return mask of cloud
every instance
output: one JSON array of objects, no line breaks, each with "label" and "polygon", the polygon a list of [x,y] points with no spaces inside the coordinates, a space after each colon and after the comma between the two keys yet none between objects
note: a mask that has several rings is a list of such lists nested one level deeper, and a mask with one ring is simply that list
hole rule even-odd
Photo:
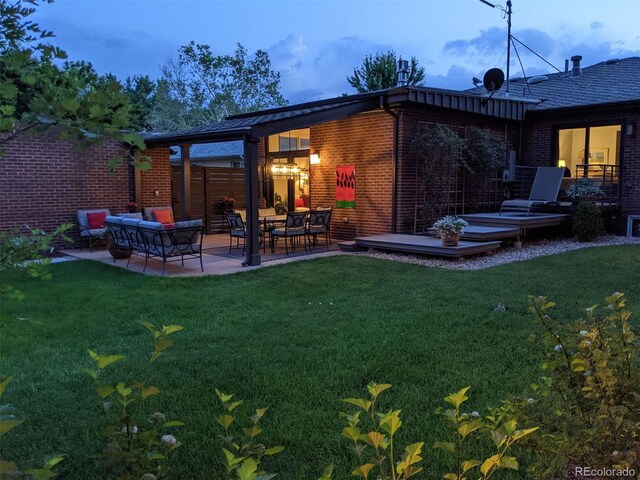
[{"label": "cloud", "polygon": [[604,25],[602,22],[598,21],[595,21],[590,24],[590,27],[595,30],[602,29]]},{"label": "cloud", "polygon": [[485,72],[470,70],[462,66],[456,65],[452,65],[445,75],[433,75],[426,73],[424,85],[430,87],[458,90],[463,90],[475,87],[474,86],[472,81],[473,77],[479,77],[481,80]]},{"label": "cloud", "polygon": [[281,73],[281,84],[283,95],[292,103],[298,103],[340,96],[344,93],[355,93],[353,88],[347,83],[347,76],[351,75],[354,69],[361,64],[366,55],[371,55],[388,51],[393,49],[390,45],[372,42],[355,36],[344,37],[312,47],[308,45],[302,35],[289,35],[273,45],[267,50],[270,56],[273,68]]},{"label": "cloud", "polygon": [[462,39],[446,42],[444,48],[444,52],[456,55],[474,55],[478,54],[491,55],[504,51],[506,40],[506,29],[495,27],[486,30],[482,30],[478,36],[469,40]]},{"label": "cloud", "polygon": [[308,89],[308,81],[305,68],[305,63],[307,62],[308,48],[304,41],[303,37],[299,35],[290,35],[267,49],[274,70],[280,72],[281,76],[281,86],[286,98],[293,102],[291,95],[287,95],[287,93],[299,91],[304,91]]},{"label": "cloud", "polygon": [[70,60],[86,60],[91,62],[100,73],[112,72],[121,80],[136,74],[147,74],[154,78],[159,75],[159,67],[166,59],[166,52],[178,49],[160,38],[139,30],[122,28],[122,27],[98,29],[75,24],[60,18],[55,17],[47,20],[47,27],[56,33],[53,43],[66,51],[69,55]]},{"label": "cloud", "polygon": [[572,55],[583,55],[582,66],[588,66],[608,59],[617,58],[624,58],[640,55],[640,49],[628,49],[623,42],[615,42],[606,41],[596,44],[582,42],[574,44],[568,47]]}]

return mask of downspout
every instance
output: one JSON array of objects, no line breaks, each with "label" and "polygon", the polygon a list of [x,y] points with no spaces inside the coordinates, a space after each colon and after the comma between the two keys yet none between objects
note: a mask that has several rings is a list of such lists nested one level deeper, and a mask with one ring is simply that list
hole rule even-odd
[{"label": "downspout", "polygon": [[386,97],[382,94],[380,97],[380,106],[383,110],[394,118],[393,148],[392,165],[392,183],[391,206],[392,215],[391,218],[391,233],[395,234],[397,229],[396,212],[397,180],[398,139],[399,131],[399,114],[391,110],[386,102]]}]

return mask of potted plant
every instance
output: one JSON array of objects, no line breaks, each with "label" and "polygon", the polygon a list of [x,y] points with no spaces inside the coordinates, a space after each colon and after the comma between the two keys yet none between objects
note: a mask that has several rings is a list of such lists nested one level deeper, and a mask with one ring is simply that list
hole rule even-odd
[{"label": "potted plant", "polygon": [[565,195],[574,201],[582,200],[580,199],[589,200],[598,199],[598,197],[604,196],[604,192],[599,187],[596,183],[589,179],[577,179],[566,191]]},{"label": "potted plant", "polygon": [[127,206],[127,211],[130,213],[136,213],[138,210],[138,206],[136,202],[130,201]]},{"label": "potted plant", "polygon": [[232,197],[228,196],[224,196],[221,200],[220,202],[223,212],[233,212],[234,210],[236,200]]},{"label": "potted plant", "polygon": [[281,196],[277,192],[274,197],[275,203],[274,201],[274,206],[276,214],[278,215],[282,215],[286,214],[288,209],[287,205],[283,200]]},{"label": "potted plant", "polygon": [[438,220],[433,224],[433,228],[437,229],[442,241],[442,246],[458,246],[460,235],[468,225],[466,221],[458,217],[448,215]]}]

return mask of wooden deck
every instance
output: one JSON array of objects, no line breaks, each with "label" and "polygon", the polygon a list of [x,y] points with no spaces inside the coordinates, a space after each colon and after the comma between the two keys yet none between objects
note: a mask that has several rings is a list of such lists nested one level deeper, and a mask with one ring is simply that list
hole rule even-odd
[{"label": "wooden deck", "polygon": [[458,246],[452,247],[443,247],[440,239],[425,236],[396,234],[384,234],[364,237],[359,237],[355,239],[356,245],[361,248],[373,248],[392,251],[430,255],[451,258],[460,258],[466,256],[493,252],[501,246],[501,241],[479,242],[460,241]]},{"label": "wooden deck", "polygon": [[551,213],[534,213],[527,215],[523,213],[506,212],[501,215],[498,213],[491,213],[465,214],[459,216],[468,222],[472,226],[500,227],[509,228],[518,228],[523,235],[527,229],[540,228],[563,225],[569,222],[572,216],[571,214]]},{"label": "wooden deck", "polygon": [[[470,225],[464,229],[464,232],[460,235],[461,240],[479,242],[498,240],[510,238],[518,238],[520,235],[520,228],[504,227],[488,227],[484,226]],[[429,235],[436,237],[438,234],[437,229],[429,228],[428,231]]]}]

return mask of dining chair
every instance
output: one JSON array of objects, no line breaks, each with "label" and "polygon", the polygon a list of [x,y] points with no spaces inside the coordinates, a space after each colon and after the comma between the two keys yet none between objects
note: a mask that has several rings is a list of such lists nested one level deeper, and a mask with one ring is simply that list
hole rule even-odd
[{"label": "dining chair", "polygon": [[325,235],[325,245],[329,251],[330,237],[330,229],[331,209],[324,209],[322,210],[311,210],[309,213],[309,219],[307,227],[307,233],[309,245],[316,246],[317,242],[317,235]]},{"label": "dining chair", "polygon": [[[243,244],[243,254],[245,253],[247,229],[241,214],[233,212],[225,212],[225,216],[229,227],[230,240],[229,253],[231,253],[233,241],[234,237],[236,240],[236,248],[239,248],[239,243],[242,238]],[[265,233],[263,229],[259,227],[259,242],[263,245],[263,249],[265,252],[265,240],[264,242]]]},{"label": "dining chair", "polygon": [[307,212],[288,212],[284,228],[277,228],[271,231],[271,235],[277,239],[279,237],[284,238],[286,254],[289,255],[289,241],[291,241],[292,247],[294,249],[296,239],[301,237],[304,243],[305,253],[307,250],[307,231],[306,227],[307,219]]}]

